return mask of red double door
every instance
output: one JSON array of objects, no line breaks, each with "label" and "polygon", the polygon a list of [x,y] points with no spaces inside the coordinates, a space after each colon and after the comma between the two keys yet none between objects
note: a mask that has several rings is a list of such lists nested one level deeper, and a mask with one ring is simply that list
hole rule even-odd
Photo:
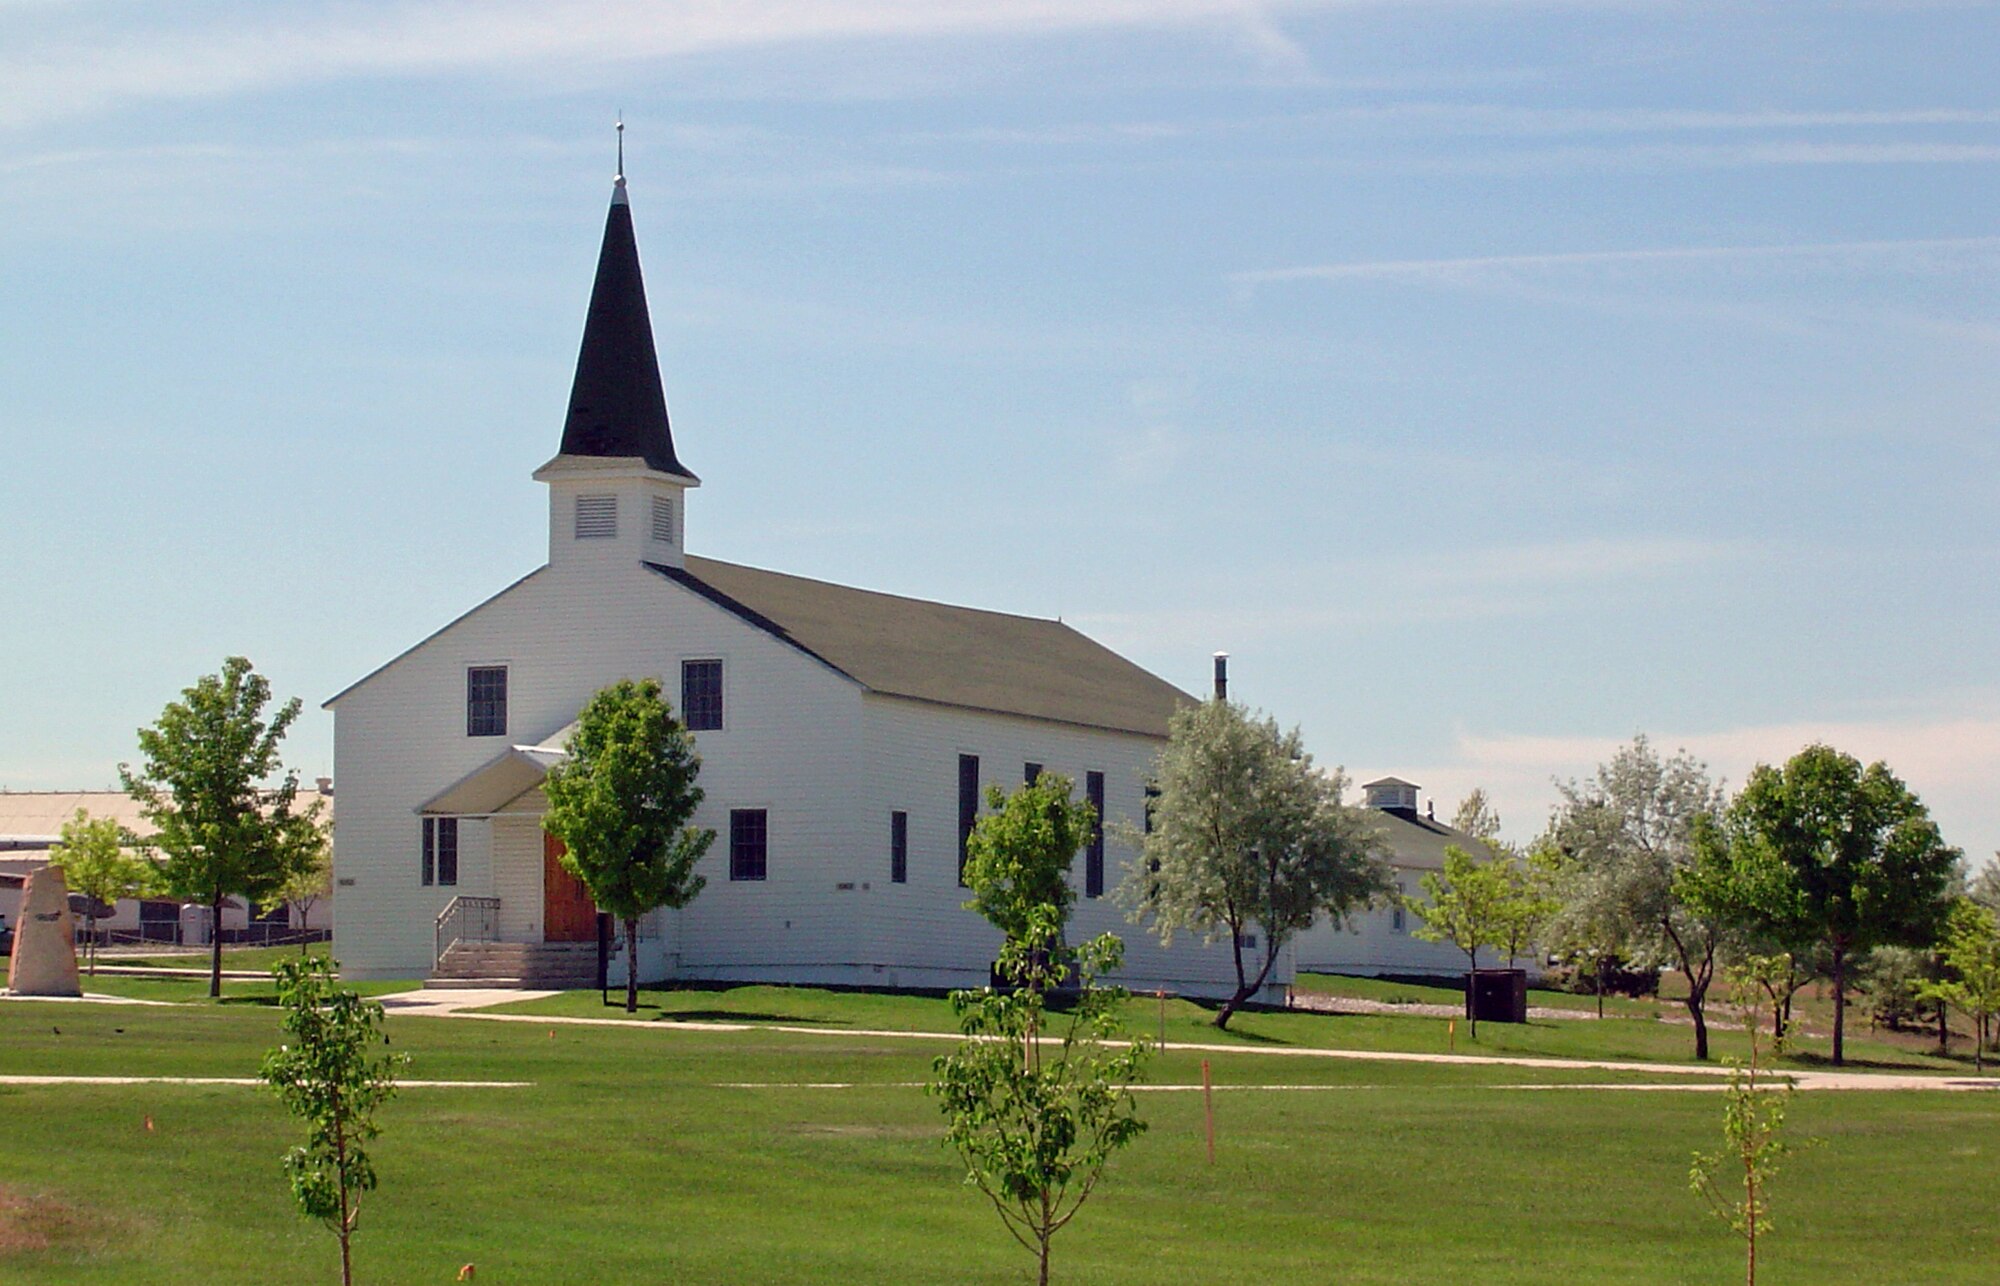
[{"label": "red double door", "polygon": [[595,941],[597,908],[583,883],[563,867],[559,859],[566,850],[563,842],[554,836],[544,833],[544,942],[580,942]]}]

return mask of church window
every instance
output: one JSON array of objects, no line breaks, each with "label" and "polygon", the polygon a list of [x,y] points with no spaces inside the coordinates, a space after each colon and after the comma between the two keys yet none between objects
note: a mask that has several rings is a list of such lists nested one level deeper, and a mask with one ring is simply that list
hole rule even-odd
[{"label": "church window", "polygon": [[682,661],[682,715],[685,726],[693,732],[723,729],[723,662],[717,659]]},{"label": "church window", "polygon": [[968,853],[968,844],[976,822],[978,806],[979,760],[977,755],[961,754],[958,758],[958,884],[965,886],[964,871]]},{"label": "church window", "polygon": [[730,880],[735,881],[764,881],[767,876],[767,812],[763,809],[733,809],[730,813]]},{"label": "church window", "polygon": [[426,886],[454,887],[458,882],[458,819],[454,817],[427,817],[422,820],[421,883]]},{"label": "church window", "polygon": [[1044,766],[1040,763],[1029,761],[1024,764],[1024,783],[1032,786],[1042,773]]},{"label": "church window", "polygon": [[892,883],[907,883],[908,829],[908,813],[900,810],[892,811],[890,837],[891,879]]},{"label": "church window", "polygon": [[1104,834],[1105,774],[1099,770],[1086,773],[1086,797],[1094,812],[1091,835],[1086,848],[1086,897],[1100,897],[1104,892],[1104,868],[1105,846]]},{"label": "church window", "polygon": [[575,503],[575,539],[596,539],[615,538],[617,534],[617,497],[607,496],[579,496]]},{"label": "church window", "polygon": [[467,669],[467,736],[503,736],[507,730],[507,666],[472,666]]},{"label": "church window", "polygon": [[651,535],[653,540],[671,545],[675,543],[675,518],[673,498],[664,496],[653,496],[651,502]]}]

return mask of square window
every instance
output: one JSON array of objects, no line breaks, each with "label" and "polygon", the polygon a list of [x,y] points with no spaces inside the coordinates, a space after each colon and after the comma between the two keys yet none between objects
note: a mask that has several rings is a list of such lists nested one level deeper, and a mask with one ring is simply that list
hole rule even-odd
[{"label": "square window", "polygon": [[767,877],[767,812],[763,809],[735,809],[730,811],[730,880],[735,881],[764,881]]},{"label": "square window", "polygon": [[504,736],[507,730],[507,666],[474,666],[467,669],[467,691],[466,724],[468,736]]},{"label": "square window", "polygon": [[682,664],[682,716],[685,726],[692,731],[719,730],[723,728],[723,663],[719,660],[688,660]]}]

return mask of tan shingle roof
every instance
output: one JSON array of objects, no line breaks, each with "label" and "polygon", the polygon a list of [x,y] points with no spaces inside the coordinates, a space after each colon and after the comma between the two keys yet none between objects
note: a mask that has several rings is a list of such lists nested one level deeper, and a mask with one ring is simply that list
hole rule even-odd
[{"label": "tan shingle roof", "polygon": [[653,569],[818,659],[874,692],[955,706],[1164,738],[1173,708],[1195,699],[1061,622],[936,603],[690,556],[684,571],[655,565]]},{"label": "tan shingle roof", "polygon": [[[94,818],[108,818],[143,836],[153,829],[141,815],[138,803],[121,791],[0,791],[0,841],[58,837],[64,824],[81,808]],[[311,783],[302,784],[298,796],[300,807],[316,798],[323,800],[322,815],[330,821],[333,807],[333,795],[317,795]]]}]

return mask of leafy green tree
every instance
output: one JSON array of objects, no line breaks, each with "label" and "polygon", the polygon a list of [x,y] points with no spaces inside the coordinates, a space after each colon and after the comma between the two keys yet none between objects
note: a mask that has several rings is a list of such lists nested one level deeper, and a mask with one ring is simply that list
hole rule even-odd
[{"label": "leafy green tree", "polygon": [[567,846],[561,864],[585,885],[597,905],[622,922],[628,957],[626,1010],[636,1012],[638,1001],[638,921],[657,907],[683,908],[702,890],[706,880],[693,870],[716,836],[690,822],[705,794],[695,782],[701,765],[692,733],[675,717],[656,678],[637,681],[622,680],[599,691],[585,708],[566,746],[567,757],[550,770],[542,787],[548,802],[544,828]]},{"label": "leafy green tree", "polygon": [[[1179,708],[1170,720],[1168,745],[1156,761],[1151,833],[1124,825],[1119,832],[1140,852],[1116,894],[1135,922],[1144,920],[1165,945],[1180,931],[1197,932],[1210,943],[1225,936],[1231,941],[1237,986],[1214,1020],[1220,1028],[1265,985],[1284,946],[1323,914],[1338,919],[1394,891],[1379,832],[1361,810],[1344,805],[1345,775],[1317,769],[1297,729],[1281,733],[1275,721],[1223,700]],[[1261,933],[1261,961],[1251,963],[1252,929]]]},{"label": "leafy green tree", "polygon": [[1956,977],[1924,984],[1919,991],[1925,998],[1960,1009],[1973,1019],[1975,1070],[1983,1074],[1983,1053],[1989,1042],[1989,1027],[1993,1016],[2000,1011],[2000,923],[1993,912],[1968,898],[1961,898],[1952,903],[1940,949],[1945,964]]},{"label": "leafy green tree", "polygon": [[1640,967],[1676,967],[1689,987],[1685,1003],[1694,1027],[1696,1059],[1710,1057],[1705,1002],[1723,953],[1732,940],[1733,920],[1713,906],[1687,897],[1690,887],[1683,875],[1696,863],[1698,819],[1714,815],[1723,807],[1723,796],[1702,765],[1684,753],[1663,760],[1641,735],[1600,766],[1591,781],[1558,786],[1562,797],[1550,835],[1564,853],[1569,920],[1619,929],[1619,954]]},{"label": "leafy green tree", "polygon": [[1843,1063],[1846,1001],[1852,962],[1876,945],[1926,946],[1937,936],[1946,908],[1946,891],[1962,855],[1944,842],[1921,801],[1881,762],[1866,766],[1832,747],[1813,744],[1778,768],[1759,764],[1729,810],[1730,844],[1741,868],[1764,873],[1768,885],[1758,899],[1757,922],[1800,956],[1825,955],[1834,991],[1833,1062]]},{"label": "leafy green tree", "polygon": [[[261,904],[266,913],[285,906],[295,912],[302,930],[308,922],[312,908],[332,892],[332,860],[331,839],[323,822],[316,820],[310,830],[301,833],[285,881]],[[308,951],[308,939],[302,931],[299,943],[302,955]]]},{"label": "leafy green tree", "polygon": [[1498,841],[1501,829],[1501,819],[1483,788],[1476,787],[1458,804],[1452,823],[1452,828],[1490,845]]},{"label": "leafy green tree", "polygon": [[[1792,1150],[1782,1138],[1791,1089],[1790,1081],[1759,1082],[1765,1050],[1757,1012],[1759,992],[1772,995],[1777,978],[1790,975],[1790,961],[1755,955],[1730,972],[1731,997],[1748,1035],[1748,1060],[1731,1060],[1732,1070],[1725,1095],[1724,1126],[1725,1146],[1712,1153],[1695,1152],[1690,1172],[1690,1190],[1707,1201],[1713,1213],[1746,1242],[1746,1286],[1755,1286],[1759,1236],[1772,1230],[1769,1190],[1783,1158]],[[1782,1038],[1774,1038],[1768,1053],[1775,1058],[1783,1053]]]},{"label": "leafy green tree", "polygon": [[987,787],[988,812],[979,818],[968,841],[964,878],[973,895],[965,905],[993,923],[1009,941],[1028,936],[1030,916],[1041,907],[1055,908],[1058,928],[1066,924],[1076,895],[1068,877],[1076,853],[1092,839],[1096,818],[1090,803],[1073,800],[1073,782],[1062,774],[1044,771],[1035,781],[1007,794],[995,785]]},{"label": "leafy green tree", "polygon": [[318,824],[319,802],[296,812],[297,772],[281,772],[280,743],[301,709],[295,697],[264,718],[271,696],[270,684],[243,657],[229,657],[218,674],[203,676],[164,709],[156,724],[138,731],[141,766],[119,765],[120,784],[137,802],[154,832],[147,842],[165,856],[158,868],[160,889],[178,901],[204,903],[210,908],[212,931],[210,997],[221,996],[222,910],[230,896],[260,904],[273,896],[313,843]]},{"label": "leafy green tree", "polygon": [[1509,967],[1543,941],[1561,905],[1554,892],[1560,857],[1539,848],[1524,856],[1507,848],[1496,860],[1506,880],[1508,895],[1503,911],[1501,936],[1497,945],[1505,950]]},{"label": "leafy green tree", "polygon": [[1473,976],[1477,971],[1477,952],[1484,947],[1496,947],[1506,942],[1514,894],[1503,862],[1496,860],[1479,861],[1455,844],[1446,847],[1442,872],[1426,872],[1419,881],[1426,900],[1411,905],[1422,922],[1413,935],[1427,941],[1449,943],[1467,954],[1466,1013],[1473,1039],[1478,1038],[1473,1000]]},{"label": "leafy green tree", "polygon": [[2000,853],[1995,853],[1993,861],[1988,862],[1970,881],[1966,893],[1973,901],[2000,915]]},{"label": "leafy green tree", "polygon": [[374,1119],[376,1110],[394,1094],[395,1077],[407,1063],[406,1055],[374,1052],[382,1037],[383,1007],[336,987],[334,964],[322,956],[281,961],[274,969],[287,1041],[266,1055],[258,1076],[275,1090],[288,1110],[307,1125],[307,1143],[292,1148],[283,1159],[295,1199],[304,1215],[322,1221],[339,1239],[342,1286],[352,1285],[350,1242],[358,1220],[362,1195],[375,1189],[378,1179],[367,1147],[380,1133]]},{"label": "leafy green tree", "polygon": [[150,863],[127,852],[138,841],[112,818],[92,818],[82,808],[62,824],[60,841],[51,853],[52,864],[62,866],[67,889],[86,898],[86,955],[89,973],[94,976],[96,948],[95,922],[99,905],[113,906],[123,898],[140,896],[151,884],[155,875]]},{"label": "leafy green tree", "polygon": [[[1097,981],[1121,965],[1122,945],[1116,935],[1103,934],[1075,947],[1065,945],[1064,930],[1072,898],[1066,876],[1095,819],[1089,805],[1072,802],[1070,781],[1045,773],[1036,781],[993,803],[993,811],[979,819],[969,842],[965,877],[973,895],[967,902],[1005,934],[996,969],[1007,988],[954,992],[951,1003],[966,1039],[954,1053],[934,1060],[935,1079],[928,1087],[947,1119],[946,1143],[956,1149],[967,1166],[966,1182],[986,1195],[1010,1234],[1038,1258],[1040,1283],[1048,1283],[1052,1237],[1072,1220],[1095,1189],[1112,1154],[1144,1132],[1131,1090],[1150,1051],[1144,1040],[1127,1040],[1118,1015],[1127,993]],[[1052,1016],[1047,993],[1067,983],[1078,989],[1073,1001]]]}]

